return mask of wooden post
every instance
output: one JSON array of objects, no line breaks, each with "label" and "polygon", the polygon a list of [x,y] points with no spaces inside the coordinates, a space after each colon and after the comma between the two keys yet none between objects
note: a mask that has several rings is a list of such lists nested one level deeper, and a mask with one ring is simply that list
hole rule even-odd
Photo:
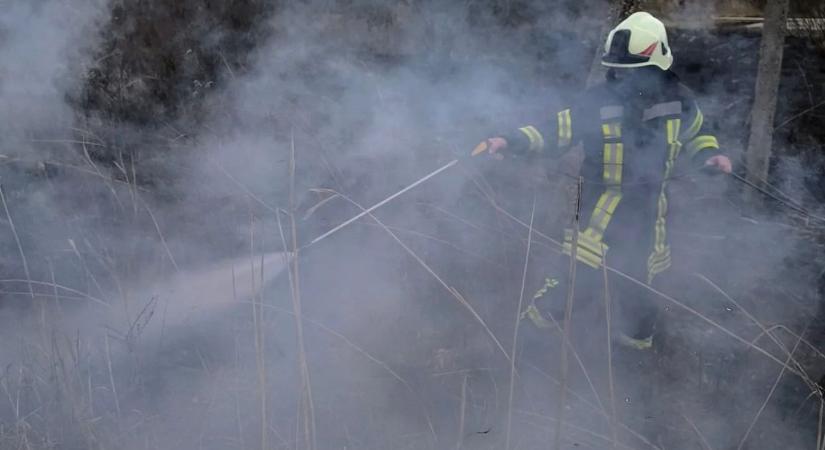
[{"label": "wooden post", "polygon": [[[761,44],[757,78],[755,88],[755,95],[751,114],[750,131],[746,156],[747,180],[760,185],[767,179],[772,149],[774,130],[774,120],[780,80],[783,55],[785,34],[789,5],[789,0],[771,0],[766,2],[763,34]],[[759,194],[751,189],[745,191],[745,199],[752,205],[758,204],[760,200]]]}]

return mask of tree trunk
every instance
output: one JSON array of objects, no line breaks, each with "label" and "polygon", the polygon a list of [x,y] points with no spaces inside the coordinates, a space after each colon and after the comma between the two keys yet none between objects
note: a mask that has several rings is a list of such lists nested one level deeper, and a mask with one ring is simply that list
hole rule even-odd
[{"label": "tree trunk", "polygon": [[[748,180],[760,186],[767,179],[771,154],[774,129],[774,120],[781,73],[789,0],[770,0],[766,2],[764,26],[760,52],[760,58],[755,89],[755,98],[751,113],[750,131],[746,156],[747,176]],[[751,190],[746,190],[746,200],[751,204],[757,204],[760,199],[759,194]]]}]

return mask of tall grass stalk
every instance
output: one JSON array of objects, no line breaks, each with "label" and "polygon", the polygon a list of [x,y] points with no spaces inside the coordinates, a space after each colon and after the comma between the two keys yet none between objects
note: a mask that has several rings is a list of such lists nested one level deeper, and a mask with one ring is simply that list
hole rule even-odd
[{"label": "tall grass stalk", "polygon": [[510,373],[507,416],[507,424],[505,442],[505,450],[510,450],[512,422],[512,412],[514,391],[516,374],[517,347],[524,300],[524,294],[529,264],[533,230],[533,223],[535,215],[536,201],[536,194],[534,193],[528,232],[528,237],[518,303],[516,310],[510,362]]},{"label": "tall grass stalk", "polygon": [[573,305],[575,294],[578,242],[582,185],[583,181],[580,176],[577,183],[576,204],[575,211],[573,216],[572,225],[573,234],[571,244],[571,250],[568,281],[568,289],[566,301],[564,323],[562,336],[561,357],[560,361],[561,379],[561,384],[559,390],[557,409],[557,417],[554,449],[561,450],[561,439],[563,431],[564,415],[566,399],[568,368],[568,349]]}]

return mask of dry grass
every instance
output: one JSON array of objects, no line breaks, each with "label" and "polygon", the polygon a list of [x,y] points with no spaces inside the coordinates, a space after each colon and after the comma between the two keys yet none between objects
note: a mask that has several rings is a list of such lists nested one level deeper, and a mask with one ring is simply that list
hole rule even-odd
[{"label": "dry grass", "polygon": [[575,200],[575,207],[571,224],[573,232],[569,262],[568,290],[565,305],[564,325],[562,339],[560,368],[561,374],[561,383],[558,396],[556,425],[554,449],[561,450],[561,441],[563,429],[566,400],[568,370],[568,347],[570,343],[570,329],[572,322],[573,303],[575,298],[576,272],[578,264],[578,239],[580,220],[582,186],[583,180],[579,176]]},{"label": "dry grass", "polygon": [[5,195],[1,184],[0,186],[0,200],[2,200],[2,204],[5,212],[8,223],[18,249],[31,298],[33,301],[35,297],[28,262],[19,237],[13,220],[7,204]]},{"label": "dry grass", "polygon": [[[741,450],[744,446],[751,432],[774,394],[779,383],[784,375],[789,363],[793,358],[793,355],[796,351],[801,343],[801,339],[797,339],[793,348],[788,354],[785,364],[781,369],[762,404],[754,416],[738,445],[737,450]],[[804,330],[807,331],[807,325]],[[803,330],[803,336],[805,333]]]},{"label": "dry grass", "polygon": [[603,258],[604,263],[602,266],[603,271],[604,293],[605,318],[606,332],[606,344],[609,397],[610,407],[610,415],[609,419],[613,441],[612,443],[614,450],[617,440],[617,416],[615,398],[615,392],[613,366],[612,331],[612,310],[609,280],[606,268],[607,266],[606,254]]},{"label": "dry grass", "polygon": [[[317,448],[315,417],[317,413],[312,397],[306,349],[298,349],[302,382],[298,388],[303,395],[299,407],[300,439],[296,440],[278,433],[275,442],[270,438],[273,432],[271,412],[268,407],[268,395],[269,387],[266,355],[270,352],[265,345],[267,324],[265,310],[292,315],[300,337],[305,333],[304,325],[309,325],[343,343],[387,373],[405,387],[413,401],[419,404],[427,421],[432,442],[438,441],[435,425],[421,400],[421,396],[408,381],[383,360],[349,338],[321,323],[303,315],[299,285],[299,248],[293,211],[281,211],[277,216],[282,246],[291,250],[286,253],[292,310],[265,303],[263,294],[264,266],[262,261],[258,263],[257,237],[253,222],[250,233],[250,260],[253,272],[261,275],[252,278],[254,295],[248,303],[252,306],[252,315],[260,405],[260,430],[261,448],[297,445],[304,448]],[[518,319],[514,325],[513,344],[509,352],[504,352],[510,369],[510,381],[507,407],[508,436],[517,417],[521,425],[539,420],[544,422],[539,428],[556,430],[556,440],[560,446],[564,442],[588,443],[593,448],[634,448],[634,444],[622,441],[619,431],[635,438],[634,442],[649,448],[658,448],[643,436],[617,419],[613,385],[612,362],[608,359],[608,374],[611,396],[609,408],[604,408],[594,390],[596,403],[587,400],[567,385],[564,373],[561,380],[555,380],[559,388],[561,404],[568,395],[588,408],[594,415],[605,417],[611,426],[608,432],[592,429],[565,418],[566,408],[552,416],[516,408],[513,397],[517,382],[516,344],[519,338]],[[118,379],[110,337],[104,336],[102,341],[107,380],[106,391],[111,402],[111,411],[95,399],[102,386],[96,386],[93,375],[81,373],[83,358],[77,350],[69,351],[69,365],[54,344],[50,351],[43,351],[52,361],[51,366],[61,367],[60,388],[69,402],[74,422],[83,435],[88,448],[99,448],[101,441],[110,438],[96,430],[101,423],[125,423],[132,412],[126,411],[120,403],[124,380]],[[40,287],[51,290],[41,295],[56,315],[60,301],[84,299],[109,307],[110,302],[76,289],[61,285],[53,274],[50,282],[20,279],[4,281]],[[19,407],[15,412],[15,428],[0,437],[5,443],[12,440],[23,448],[39,448],[34,442],[38,432],[37,427],[29,423],[33,416]],[[467,446],[465,439],[469,412],[479,407],[470,400],[468,374],[464,373],[457,397],[458,410],[457,435],[454,446],[459,449]],[[774,393],[782,375],[786,373],[804,374],[793,356],[799,346],[807,343],[796,334],[796,345],[789,351],[781,347],[785,356],[780,373],[767,397],[753,419],[750,428],[754,427]],[[534,209],[530,221],[525,224],[527,251],[525,255],[517,312],[521,311],[531,248],[542,240],[544,246],[549,244],[548,238],[533,227]],[[400,230],[386,226],[371,214],[367,214],[384,232],[388,234],[452,295],[461,301],[463,297],[393,233]],[[243,437],[249,427],[240,415],[241,406],[236,396],[232,421],[236,423],[239,445],[250,446]],[[781,342],[776,335],[776,330],[786,330],[781,325],[765,326],[748,314],[749,318],[761,327],[762,335],[767,337],[779,346]],[[17,403],[21,388],[12,385],[9,378],[4,378],[2,387],[10,402]],[[613,269],[605,267],[605,308],[607,332],[610,336],[610,293],[606,275]],[[712,448],[694,423],[685,417],[686,422],[706,449]],[[556,323],[562,338],[562,348],[576,355],[564,336],[570,330]],[[493,339],[497,340],[478,314],[466,303],[473,316]],[[40,311],[41,328],[50,327],[45,312]],[[217,400],[214,391],[205,412],[212,411]],[[755,339],[747,348],[761,349],[760,353],[772,355],[757,345]],[[514,440],[511,435],[505,438],[505,447],[509,448]],[[569,294],[565,316],[569,320],[570,298]],[[97,418],[112,413],[111,422]],[[339,197],[357,205],[345,195],[336,192]],[[606,342],[607,352],[610,356],[610,343]],[[26,290],[19,290],[18,294],[27,295]],[[134,317],[131,323],[135,324],[139,317]],[[441,238],[435,237],[429,241],[435,242]]]},{"label": "dry grass", "polygon": [[[116,263],[86,242],[79,248],[72,243],[69,254],[89,285],[85,289],[63,284],[53,269],[45,282],[27,277],[1,280],[6,294],[37,298],[40,333],[37,349],[32,351],[54,374],[46,378],[33,363],[6,372],[0,381],[7,404],[14,405],[11,426],[0,430],[0,447],[42,449],[56,431],[37,422],[40,415],[48,415],[79,435],[87,449],[111,448],[151,429],[150,418],[135,420],[136,413],[124,400],[137,384],[118,370],[118,344],[140,339],[140,332],[123,340],[115,333],[102,335],[98,341],[85,343],[68,336],[57,336],[53,318],[61,316],[71,301],[84,301],[107,310],[129,297],[122,286],[131,274],[118,271]],[[430,399],[379,354],[321,322],[304,316],[300,274],[302,249],[299,245],[294,197],[287,211],[269,205],[248,191],[250,202],[274,214],[288,272],[290,309],[268,303],[264,294],[265,269],[261,252],[262,234],[254,217],[250,221],[250,265],[253,273],[252,298],[237,301],[252,307],[252,330],[255,358],[257,415],[252,423],[237,392],[232,398],[232,421],[236,429],[226,448],[253,448],[260,438],[260,448],[321,448],[325,442],[319,440],[319,417],[328,413],[326,405],[316,405],[304,337],[311,329],[342,343],[403,386],[412,404],[426,420],[429,446],[434,449],[443,444],[446,433],[450,448],[470,448],[469,438],[473,434],[472,413],[485,406],[474,404],[469,372],[465,371],[454,390],[457,409],[456,429],[439,430],[426,404]],[[583,371],[594,399],[590,400],[570,387],[564,369],[560,380],[550,380],[558,386],[558,411],[551,415],[520,409],[513,398],[520,381],[516,356],[520,321],[514,323],[512,345],[507,352],[482,316],[445,278],[398,236],[404,233],[438,245],[453,255],[469,256],[499,271],[504,265],[477,252],[466,250],[448,238],[384,224],[370,212],[376,208],[364,208],[338,191],[325,191],[331,194],[319,207],[330,204],[330,199],[342,199],[360,208],[359,217],[375,222],[368,224],[389,236],[471,314],[473,324],[478,323],[504,357],[510,372],[506,409],[507,425],[504,448],[517,447],[519,426],[533,426],[549,435],[555,429],[555,444],[576,443],[585,448],[659,448],[617,416],[611,344],[611,302],[608,275],[627,276],[615,268],[604,266],[605,289],[604,304],[607,334],[606,348],[610,402],[603,406],[593,381],[569,341],[572,292],[568,292],[564,325],[553,320],[562,342],[562,366],[566,369],[572,356]],[[748,340],[674,298],[661,293],[660,298],[683,308],[752,350],[780,364],[780,373],[742,440],[743,444],[767,408],[783,375],[790,373],[812,382],[794,355],[801,344],[811,348],[825,360],[825,356],[811,343],[782,325],[765,325],[735,303],[762,332]],[[266,344],[276,335],[266,311],[290,315],[295,323],[300,384],[295,387],[300,394],[295,430],[282,434],[276,428],[275,399],[270,393],[278,378],[268,371],[274,349]],[[468,222],[457,213],[431,204],[432,209],[476,232],[507,238],[504,245],[527,244],[516,313],[521,312],[531,255],[538,245],[558,251],[560,245],[535,228],[535,199],[529,223],[521,221],[493,201],[494,192],[483,180],[474,180],[496,210],[497,217],[523,226],[527,236],[508,234],[499,226]],[[131,190],[123,210],[144,211],[157,243],[158,261],[179,270],[157,219],[134,182],[134,169],[127,170],[129,182],[116,188]],[[609,428],[586,425],[570,418],[572,408],[583,407],[587,416],[607,419]],[[202,415],[219,414],[221,385],[213,385]],[[150,303],[128,315],[126,337],[142,320]],[[25,405],[26,386],[33,382],[42,398],[40,404]],[[48,408],[44,392],[53,389],[62,400],[60,411]],[[698,427],[685,416],[685,421],[705,449],[712,448]],[[199,355],[203,371],[211,378],[221,379],[206,357]],[[779,356],[757,344],[765,336],[779,348]],[[784,348],[778,330],[797,339],[793,349]],[[209,441],[209,430],[204,419],[198,440]],[[294,150],[291,146],[291,191],[294,196]],[[122,298],[117,301],[107,297],[112,285]],[[160,448],[147,437],[146,448]],[[260,428],[249,436],[259,419]],[[236,179],[232,179],[242,190],[247,189]],[[11,215],[3,198],[9,223]],[[569,276],[575,278],[575,264]],[[88,367],[102,369],[98,374]],[[92,265],[106,268],[99,272]],[[348,445],[357,446],[355,438]],[[243,370],[238,364],[235,374]]]},{"label": "dry grass", "polygon": [[522,314],[524,306],[524,295],[529,265],[536,205],[536,195],[534,192],[528,232],[527,243],[518,303],[517,304],[511,350],[509,388],[507,414],[507,424],[505,442],[505,450],[509,450],[510,446],[512,426],[512,413],[516,374],[517,347]]}]

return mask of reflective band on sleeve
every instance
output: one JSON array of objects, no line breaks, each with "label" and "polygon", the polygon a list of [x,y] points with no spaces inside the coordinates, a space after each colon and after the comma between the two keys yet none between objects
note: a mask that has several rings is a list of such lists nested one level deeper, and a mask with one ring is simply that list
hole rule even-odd
[{"label": "reflective band on sleeve", "polygon": [[572,132],[571,111],[569,108],[558,113],[558,144],[559,148],[568,147],[572,142]]},{"label": "reflective band on sleeve", "polygon": [[535,152],[539,152],[543,150],[544,146],[544,139],[540,132],[536,128],[532,126],[529,126],[518,129],[528,137],[530,144],[529,151]]},{"label": "reflective band on sleeve", "polygon": [[607,121],[619,118],[623,116],[624,108],[621,106],[605,106],[600,109],[600,116],[603,121]]},{"label": "reflective band on sleeve", "polygon": [[715,136],[707,135],[702,135],[695,138],[686,145],[686,150],[690,158],[692,158],[701,151],[707,149],[719,149],[718,141]]},{"label": "reflective band on sleeve", "polygon": [[702,127],[704,120],[703,114],[697,104],[696,109],[696,114],[692,124],[681,136],[681,140],[685,141],[689,141],[693,139],[698,134]]},{"label": "reflective band on sleeve", "polygon": [[657,104],[643,111],[643,121],[646,121],[661,117],[682,115],[682,102],[678,101]]}]

